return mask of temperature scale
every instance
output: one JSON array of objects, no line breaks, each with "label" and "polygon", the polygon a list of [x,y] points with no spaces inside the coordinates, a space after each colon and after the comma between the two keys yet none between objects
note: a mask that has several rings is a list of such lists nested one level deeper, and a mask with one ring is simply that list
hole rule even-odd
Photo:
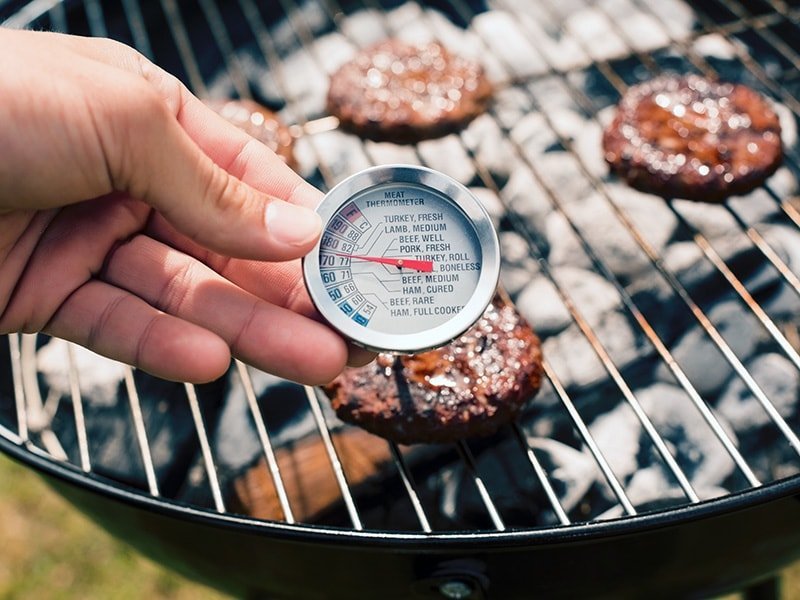
[{"label": "temperature scale", "polygon": [[414,353],[444,345],[463,333],[477,321],[493,297],[498,281],[500,264],[498,239],[489,215],[467,188],[440,172],[417,166],[391,165],[371,168],[353,175],[336,186],[324,197],[317,209],[325,225],[319,244],[305,257],[303,265],[305,281],[314,304],[329,324],[354,343],[375,351]]}]

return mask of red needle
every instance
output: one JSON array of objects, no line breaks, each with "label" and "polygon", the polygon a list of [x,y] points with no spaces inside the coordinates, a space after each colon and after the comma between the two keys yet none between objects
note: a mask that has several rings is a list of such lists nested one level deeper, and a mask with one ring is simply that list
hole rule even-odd
[{"label": "red needle", "polygon": [[399,268],[408,268],[423,272],[433,272],[433,261],[419,260],[406,258],[384,257],[364,256],[335,253],[335,255],[354,259],[363,260],[383,264],[393,265]]}]

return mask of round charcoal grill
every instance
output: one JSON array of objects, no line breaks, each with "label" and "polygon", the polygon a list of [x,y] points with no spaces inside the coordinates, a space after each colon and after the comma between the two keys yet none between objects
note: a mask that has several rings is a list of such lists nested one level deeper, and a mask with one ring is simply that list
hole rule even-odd
[{"label": "round charcoal grill", "polygon": [[[518,421],[492,438],[442,446],[398,447],[339,422],[317,391],[278,380],[236,362],[225,379],[202,387],[164,382],[46,336],[10,334],[0,349],[0,449],[39,471],[54,488],[112,532],[163,564],[238,596],[274,598],[469,598],[705,596],[757,584],[800,555],[800,447],[798,415],[800,280],[797,118],[800,113],[800,9],[792,0],[670,2],[607,1],[442,0],[423,5],[388,0],[176,1],[11,2],[0,3],[0,24],[119,38],[181,78],[201,97],[251,97],[279,111],[295,133],[300,173],[323,189],[372,164],[407,162],[438,168],[473,188],[497,220],[503,245],[503,286],[544,338],[546,384]],[[629,85],[673,70],[746,82],[778,103],[784,132],[785,165],[756,192],[710,207],[631,192],[606,174],[598,138],[612,106]],[[411,146],[366,142],[340,131],[323,110],[327,77],[356,48],[394,34],[415,41],[434,40],[482,59],[497,88],[494,105],[461,133]]]}]

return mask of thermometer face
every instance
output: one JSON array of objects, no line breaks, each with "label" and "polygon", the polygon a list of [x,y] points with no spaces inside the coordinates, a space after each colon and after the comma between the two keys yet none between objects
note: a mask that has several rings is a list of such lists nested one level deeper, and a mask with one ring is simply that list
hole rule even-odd
[{"label": "thermometer face", "polygon": [[304,272],[310,295],[322,315],[339,331],[356,343],[375,350],[413,352],[445,344],[465,331],[479,318],[493,295],[499,272],[497,241],[490,219],[478,202],[464,187],[440,173],[417,167],[389,166],[367,170],[345,181],[328,194],[318,209],[325,225],[320,242],[304,261]]}]

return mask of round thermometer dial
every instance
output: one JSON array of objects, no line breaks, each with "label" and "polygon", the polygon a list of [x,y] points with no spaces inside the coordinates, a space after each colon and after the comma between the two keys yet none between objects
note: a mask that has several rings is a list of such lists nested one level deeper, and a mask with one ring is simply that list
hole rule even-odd
[{"label": "round thermometer dial", "polygon": [[325,225],[320,242],[304,260],[304,274],[309,293],[318,310],[332,326],[353,342],[372,350],[411,353],[444,345],[464,332],[481,316],[494,294],[499,275],[499,247],[495,230],[485,209],[465,187],[441,173],[422,167],[393,165],[367,169],[345,180],[330,191],[317,209]]}]

